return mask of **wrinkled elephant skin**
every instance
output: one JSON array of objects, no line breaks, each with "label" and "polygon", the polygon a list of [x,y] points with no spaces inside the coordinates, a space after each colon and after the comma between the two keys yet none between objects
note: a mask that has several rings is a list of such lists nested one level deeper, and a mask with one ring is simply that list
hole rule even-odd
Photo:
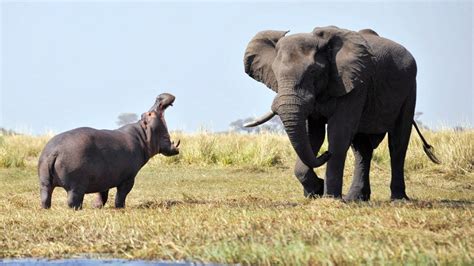
[{"label": "wrinkled elephant skin", "polygon": [[[392,175],[390,187],[392,199],[408,199],[405,189],[404,166],[405,158],[412,127],[416,100],[416,80],[417,68],[415,60],[408,50],[399,44],[378,35],[375,31],[368,29],[357,32],[331,26],[316,28],[311,32],[287,35],[288,31],[263,31],[256,34],[247,46],[244,57],[245,72],[254,79],[263,83],[276,93],[270,112],[249,125],[255,126],[269,120],[273,114],[278,115],[282,121],[290,141],[298,157],[295,168],[295,174],[303,186],[305,196],[310,197],[315,196],[342,197],[343,173],[347,151],[351,145],[355,156],[355,168],[352,186],[346,198],[350,200],[368,200],[371,193],[369,179],[370,163],[373,151],[388,132]],[[322,158],[316,158],[326,134],[327,129],[329,158],[326,168],[325,180],[318,178],[312,168],[319,166]]]}]

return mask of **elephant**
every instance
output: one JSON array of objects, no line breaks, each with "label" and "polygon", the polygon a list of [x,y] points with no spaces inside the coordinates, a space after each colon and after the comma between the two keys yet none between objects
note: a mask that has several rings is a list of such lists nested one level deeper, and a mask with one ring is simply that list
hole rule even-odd
[{"label": "elephant", "polygon": [[[268,30],[257,33],[247,45],[244,56],[244,67],[247,74],[257,81],[261,82],[276,93],[270,112],[245,126],[257,126],[267,121],[276,115],[280,117],[291,144],[297,155],[297,159],[294,173],[302,185],[306,197],[322,196],[342,198],[343,173],[347,151],[351,146],[355,157],[355,166],[352,185],[344,200],[369,200],[371,193],[369,177],[370,165],[373,151],[388,133],[388,138],[391,166],[391,199],[409,199],[406,193],[404,171],[405,158],[414,119],[416,96],[416,80],[417,68],[415,60],[411,53],[400,44],[380,36],[372,29],[365,29],[358,32],[331,26],[314,28],[312,32],[287,35],[288,31],[280,31]],[[324,180],[318,177],[312,169],[322,164],[315,156],[320,149],[327,131],[329,157]],[[424,143],[424,150],[434,162],[439,163],[431,147],[420,134]]]},{"label": "elephant", "polygon": [[164,112],[168,106],[172,105],[175,99],[173,95],[166,93],[158,95],[155,103],[149,111],[142,114],[138,122],[125,125],[115,130],[101,130],[85,127],[77,128],[54,136],[45,146],[39,158],[38,173],[40,186],[41,206],[46,209],[51,207],[52,193],[55,187],[63,187],[67,192],[67,203],[70,208],[81,209],[85,193],[98,193],[94,206],[100,208],[107,202],[109,189],[117,186],[117,193],[115,199],[115,208],[124,208],[126,197],[133,187],[137,173],[147,162],[150,158],[159,153],[169,157],[179,153],[179,141],[175,144],[170,138],[164,116]]}]

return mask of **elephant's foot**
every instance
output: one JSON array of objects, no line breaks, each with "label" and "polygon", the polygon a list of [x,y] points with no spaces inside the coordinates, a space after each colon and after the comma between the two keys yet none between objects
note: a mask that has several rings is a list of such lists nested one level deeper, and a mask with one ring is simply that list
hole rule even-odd
[{"label": "elephant's foot", "polygon": [[303,187],[304,191],[304,197],[311,199],[318,198],[319,198],[323,195],[324,191],[324,180],[319,178],[315,178],[317,179],[310,180],[313,182],[302,182]]},{"label": "elephant's foot", "polygon": [[320,189],[308,191],[307,189],[304,189],[304,197],[311,199],[319,198],[322,197],[324,189]]},{"label": "elephant's foot", "polygon": [[330,199],[339,200],[345,201],[344,200],[342,196],[343,195],[333,195],[329,194],[325,193],[327,194],[323,194],[322,198]]},{"label": "elephant's foot", "polygon": [[394,194],[392,193],[391,197],[391,201],[402,200],[410,201],[410,198],[405,194],[407,193]]},{"label": "elephant's foot", "polygon": [[370,193],[364,193],[360,191],[358,192],[354,192],[350,191],[348,195],[347,195],[342,198],[346,201],[369,201],[370,199]]}]

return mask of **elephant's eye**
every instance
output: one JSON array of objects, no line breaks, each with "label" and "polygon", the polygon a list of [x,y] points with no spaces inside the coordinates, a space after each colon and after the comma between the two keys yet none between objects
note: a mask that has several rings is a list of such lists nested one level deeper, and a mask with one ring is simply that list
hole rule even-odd
[{"label": "elephant's eye", "polygon": [[282,63],[283,62],[290,63],[297,59],[297,53],[295,51],[291,51],[289,52],[283,52],[280,54]]},{"label": "elephant's eye", "polygon": [[306,56],[310,55],[311,54],[312,48],[309,46],[306,45],[301,47],[300,48],[301,53],[305,55]]}]

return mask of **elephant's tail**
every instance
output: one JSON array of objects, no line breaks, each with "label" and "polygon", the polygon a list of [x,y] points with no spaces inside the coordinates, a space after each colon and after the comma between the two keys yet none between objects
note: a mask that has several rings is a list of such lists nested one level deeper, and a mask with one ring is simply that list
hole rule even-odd
[{"label": "elephant's tail", "polygon": [[441,161],[435,156],[434,152],[434,148],[430,145],[428,143],[420,131],[415,121],[413,121],[413,124],[415,128],[423,143],[423,147],[424,151],[431,161],[436,164],[441,164]]}]

